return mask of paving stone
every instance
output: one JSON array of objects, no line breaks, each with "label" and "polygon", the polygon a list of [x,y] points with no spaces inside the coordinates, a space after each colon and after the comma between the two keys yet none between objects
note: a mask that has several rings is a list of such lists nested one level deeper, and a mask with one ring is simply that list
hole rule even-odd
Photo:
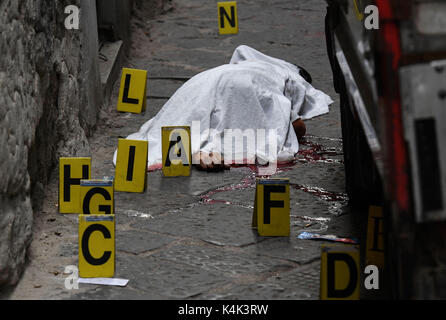
[{"label": "paving stone", "polygon": [[161,170],[159,170],[149,173],[148,180],[148,191],[156,190],[161,191],[167,194],[178,193],[193,195],[199,195],[219,187],[240,182],[245,176],[248,171],[243,169],[234,169],[211,173],[197,170],[193,167],[190,177],[164,177]]},{"label": "paving stone", "polygon": [[254,184],[250,186],[242,189],[231,190],[227,191],[219,191],[218,189],[216,193],[211,192],[208,196],[209,200],[225,201],[234,205],[241,206],[251,210],[252,211],[254,207],[255,193],[255,186]]},{"label": "paving stone", "polygon": [[150,101],[151,97],[171,97],[176,91],[179,88],[183,85],[185,81],[178,80],[156,79],[149,79],[148,83],[147,94],[149,98]]},{"label": "paving stone", "polygon": [[[179,208],[187,206],[188,204],[195,203],[199,199],[190,195],[177,192],[167,192],[158,190],[148,187],[144,193],[129,193],[119,192],[115,193],[115,213],[121,217],[123,222],[136,221],[142,220],[137,218],[148,218],[157,216]],[[148,178],[150,180],[150,174]]]},{"label": "paving stone", "polygon": [[151,256],[145,257],[128,256],[124,257],[122,256],[119,260],[117,267],[119,271],[118,277],[130,279],[129,286],[134,289],[140,291],[142,297],[150,295],[170,299],[186,299],[201,294],[219,286],[226,282],[227,278],[218,273],[207,271],[200,268],[195,268],[186,264],[159,259]]},{"label": "paving stone", "polygon": [[141,229],[159,232],[160,233],[197,239],[223,246],[244,246],[255,243],[262,240],[251,227],[252,217],[252,210],[218,203],[211,205],[199,205],[189,208],[182,209],[177,212],[157,217],[154,219],[142,221],[131,225],[134,229]]},{"label": "paving stone", "polygon": [[169,247],[165,250],[157,252],[152,256],[162,259],[183,263],[212,272],[218,271],[230,278],[238,278],[242,276],[247,276],[256,277],[268,272],[272,273],[276,271],[293,268],[294,264],[282,260],[272,259],[266,256],[259,254],[252,250],[232,250],[225,248],[220,248],[213,246],[209,246],[187,245],[181,244]]},{"label": "paving stone", "polygon": [[254,283],[242,284],[236,284],[227,289],[216,292],[211,292],[199,297],[200,299],[253,300],[273,300],[277,299],[284,300],[290,299],[307,300],[315,300],[319,298],[319,279],[320,267],[318,261],[306,267],[297,268],[262,281],[255,281]]},{"label": "paving stone", "polygon": [[306,264],[318,259],[319,259],[321,242],[309,240],[303,240],[297,239],[297,233],[291,233],[290,237],[271,237],[253,246],[249,247],[248,252],[255,253],[259,255],[292,261],[301,264]]},{"label": "paving stone", "polygon": [[341,193],[345,195],[344,165],[339,163],[297,163],[292,170],[281,172],[276,175],[278,177],[286,177],[290,179],[290,183],[307,186],[320,188],[324,191],[337,194]]},{"label": "paving stone", "polygon": [[134,230],[130,231],[120,232],[116,235],[116,247],[118,251],[123,251],[127,253],[140,254],[145,252],[154,250],[162,247],[176,240],[171,237],[165,235],[161,235],[154,233],[143,232]]},{"label": "paving stone", "polygon": [[[347,199],[344,198],[342,194],[340,199],[335,201],[327,200],[325,195],[318,192],[320,189],[312,189],[304,191],[304,190],[291,187],[290,190],[290,214],[293,221],[293,216],[300,215],[319,217],[333,217],[345,213],[345,208],[347,204]],[[334,194],[330,193],[330,197]],[[339,195],[336,192],[335,195]]]}]

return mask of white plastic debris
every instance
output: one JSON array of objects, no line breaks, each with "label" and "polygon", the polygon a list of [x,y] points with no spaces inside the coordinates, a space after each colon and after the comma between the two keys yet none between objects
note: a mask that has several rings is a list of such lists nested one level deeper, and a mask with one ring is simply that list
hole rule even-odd
[{"label": "white plastic debris", "polygon": [[78,283],[89,284],[103,285],[124,287],[128,284],[129,280],[128,279],[112,278],[78,278]]}]

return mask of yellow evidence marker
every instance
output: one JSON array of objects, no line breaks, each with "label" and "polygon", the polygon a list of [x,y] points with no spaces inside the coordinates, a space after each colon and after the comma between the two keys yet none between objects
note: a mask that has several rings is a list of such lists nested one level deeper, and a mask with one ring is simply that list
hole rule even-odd
[{"label": "yellow evidence marker", "polygon": [[76,158],[62,157],[59,160],[59,213],[80,213],[80,183],[81,179],[90,179],[91,175],[91,157],[80,157]]},{"label": "yellow evidence marker", "polygon": [[227,2],[218,2],[217,7],[218,5],[218,14],[219,34],[223,35],[224,34],[238,34],[238,21],[236,3],[235,1],[229,1]]},{"label": "yellow evidence marker", "polygon": [[114,191],[113,180],[81,180],[80,185],[80,213],[86,215],[98,215],[105,214],[109,215],[114,214]]},{"label": "yellow evidence marker", "polygon": [[289,179],[262,179],[258,178],[256,185],[255,200],[252,221],[252,227],[257,229],[260,236],[289,236],[290,232],[290,200]]},{"label": "yellow evidence marker", "polygon": [[79,215],[79,256],[78,258],[79,276],[83,278],[110,277],[114,277],[115,265],[115,215]]},{"label": "yellow evidence marker", "polygon": [[148,141],[137,140],[119,139],[118,144],[115,175],[115,191],[132,192],[136,192],[141,193],[145,190],[147,178],[147,167],[148,145]]},{"label": "yellow evidence marker", "polygon": [[162,162],[163,166],[162,168],[164,176],[190,176],[192,158],[191,160],[191,141],[190,126],[173,126],[171,127],[161,127],[162,135]]},{"label": "yellow evidence marker", "polygon": [[321,300],[358,300],[360,291],[359,247],[350,245],[327,245],[321,247],[321,259],[320,292],[320,296]]},{"label": "yellow evidence marker", "polygon": [[378,267],[385,268],[384,236],[383,223],[383,215],[382,208],[377,206],[369,206],[368,227],[367,236],[366,259],[366,265],[374,265]]},{"label": "yellow evidence marker", "polygon": [[143,70],[124,68],[123,67],[122,72],[119,95],[118,100],[117,111],[123,112],[140,113],[146,110],[146,99],[147,71]]}]

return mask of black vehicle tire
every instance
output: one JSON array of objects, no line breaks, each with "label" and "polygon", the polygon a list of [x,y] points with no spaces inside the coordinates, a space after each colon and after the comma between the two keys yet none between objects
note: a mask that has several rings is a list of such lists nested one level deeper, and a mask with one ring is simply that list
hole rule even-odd
[{"label": "black vehicle tire", "polygon": [[357,207],[365,207],[373,204],[380,205],[383,199],[382,194],[382,185],[380,176],[360,122],[358,118],[353,112],[353,103],[350,99],[342,72],[336,58],[334,44],[334,35],[333,31],[338,24],[339,10],[338,6],[328,6],[325,22],[325,28],[327,51],[333,75],[333,82],[335,90],[340,96],[341,119],[344,157],[346,188],[349,199],[350,205]]},{"label": "black vehicle tire", "polygon": [[346,186],[346,191],[349,197],[350,206],[359,207],[363,207],[371,205],[382,205],[382,182],[371,151],[367,141],[361,124],[359,120],[352,111],[352,102],[347,92],[343,78],[339,85],[341,102],[340,102],[343,145]]}]

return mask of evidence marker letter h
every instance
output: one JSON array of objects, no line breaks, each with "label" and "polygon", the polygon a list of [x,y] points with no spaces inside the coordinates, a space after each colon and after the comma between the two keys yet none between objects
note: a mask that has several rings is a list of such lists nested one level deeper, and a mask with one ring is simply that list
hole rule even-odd
[{"label": "evidence marker letter h", "polygon": [[59,160],[59,213],[80,213],[80,183],[82,179],[90,179],[91,175],[91,157],[61,157]]}]

